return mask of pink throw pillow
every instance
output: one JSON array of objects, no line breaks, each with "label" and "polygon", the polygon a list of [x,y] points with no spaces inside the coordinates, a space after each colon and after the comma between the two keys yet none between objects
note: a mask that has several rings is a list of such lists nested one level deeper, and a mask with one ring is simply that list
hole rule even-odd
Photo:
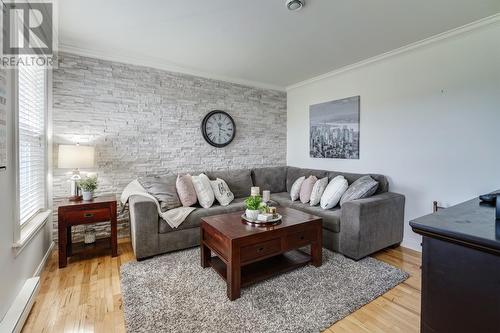
[{"label": "pink throw pillow", "polygon": [[309,176],[302,184],[301,188],[300,189],[300,200],[302,203],[306,203],[310,201],[310,197],[315,183],[316,183],[317,179],[317,177],[313,176]]},{"label": "pink throw pillow", "polygon": [[197,201],[197,197],[195,189],[193,185],[190,173],[185,175],[178,175],[176,183],[176,188],[179,198],[181,202],[184,207],[188,207],[194,205]]}]

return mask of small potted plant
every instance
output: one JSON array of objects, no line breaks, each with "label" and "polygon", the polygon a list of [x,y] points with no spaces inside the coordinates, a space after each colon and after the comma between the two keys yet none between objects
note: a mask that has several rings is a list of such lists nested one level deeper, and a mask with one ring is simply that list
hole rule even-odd
[{"label": "small potted plant", "polygon": [[248,219],[252,221],[253,221],[257,220],[258,214],[259,216],[262,201],[261,197],[258,195],[254,195],[256,196],[251,196],[246,199],[245,198],[246,209],[245,214]]},{"label": "small potted plant", "polygon": [[84,200],[92,200],[93,196],[93,192],[97,189],[98,183],[97,178],[98,177],[95,176],[91,177],[87,177],[83,179],[78,182],[78,186],[82,189],[83,199]]}]

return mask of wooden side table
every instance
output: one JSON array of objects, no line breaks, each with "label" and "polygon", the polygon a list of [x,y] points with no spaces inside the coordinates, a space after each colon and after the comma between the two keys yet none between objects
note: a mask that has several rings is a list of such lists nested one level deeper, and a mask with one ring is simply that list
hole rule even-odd
[{"label": "wooden side table", "polygon": [[[59,268],[67,267],[67,257],[83,252],[96,252],[106,248],[111,248],[112,257],[117,257],[117,202],[115,196],[105,196],[101,197],[97,197],[90,201],[67,201],[58,207],[58,238]],[[72,244],[71,237],[71,227],[75,225],[80,225],[91,224],[110,221],[111,225],[111,237],[96,240],[95,244],[85,245],[83,242]]]}]

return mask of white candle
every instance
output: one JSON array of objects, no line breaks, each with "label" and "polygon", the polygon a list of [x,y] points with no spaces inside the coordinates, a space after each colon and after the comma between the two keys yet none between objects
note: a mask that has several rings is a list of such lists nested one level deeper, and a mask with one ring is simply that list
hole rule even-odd
[{"label": "white candle", "polygon": [[260,188],[258,187],[251,187],[251,196],[256,196],[260,195]]},{"label": "white candle", "polygon": [[263,201],[266,202],[270,201],[270,192],[269,190],[265,190],[261,193],[263,193]]}]

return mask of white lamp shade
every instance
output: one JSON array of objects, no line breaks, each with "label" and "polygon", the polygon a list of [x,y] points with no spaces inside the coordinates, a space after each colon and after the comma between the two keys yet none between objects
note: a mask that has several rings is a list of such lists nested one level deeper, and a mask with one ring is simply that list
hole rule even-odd
[{"label": "white lamp shade", "polygon": [[58,154],[58,168],[68,168],[72,169],[81,168],[94,168],[94,147],[90,146],[72,145],[59,145]]}]

